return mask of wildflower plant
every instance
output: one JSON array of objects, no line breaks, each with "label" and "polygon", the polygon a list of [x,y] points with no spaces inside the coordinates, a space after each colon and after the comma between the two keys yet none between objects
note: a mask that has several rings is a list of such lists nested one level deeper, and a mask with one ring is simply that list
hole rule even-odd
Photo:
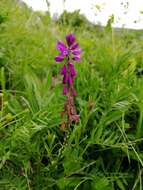
[{"label": "wildflower plant", "polygon": [[57,45],[57,49],[58,49],[60,53],[59,55],[55,57],[55,61],[57,62],[61,62],[64,61],[64,64],[61,69],[61,74],[63,77],[63,83],[62,81],[63,87],[63,95],[67,96],[66,97],[66,101],[64,106],[64,110],[61,115],[62,115],[62,119],[65,116],[67,116],[67,120],[62,123],[61,127],[63,128],[67,125],[72,126],[70,125],[74,122],[78,122],[79,120],[79,116],[77,113],[76,108],[74,102],[74,97],[76,96],[76,92],[74,88],[74,80],[76,76],[76,70],[75,72],[74,62],[77,61],[77,62],[80,61],[80,55],[82,51],[79,49],[79,45],[76,41],[75,36],[72,34],[68,34],[66,37],[66,44],[60,41],[58,41]]}]

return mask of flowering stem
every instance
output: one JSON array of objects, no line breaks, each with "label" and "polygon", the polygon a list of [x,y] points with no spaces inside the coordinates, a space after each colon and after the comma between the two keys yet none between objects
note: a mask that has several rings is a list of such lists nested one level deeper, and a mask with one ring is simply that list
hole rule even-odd
[{"label": "flowering stem", "polygon": [[76,74],[76,72],[74,66],[73,61],[80,61],[80,58],[81,50],[77,49],[78,48],[78,44],[75,40],[75,38],[73,34],[70,34],[66,36],[67,46],[62,42],[58,42],[57,47],[61,54],[55,57],[56,62],[60,62],[64,60],[65,57],[67,61],[66,64],[65,62],[61,70],[61,75],[63,75],[63,95],[67,96],[66,97],[66,101],[64,106],[64,110],[61,114],[62,117],[67,116],[67,119],[62,123],[61,128],[65,128],[66,125],[71,126],[73,122],[78,122],[79,120],[79,115],[77,115],[76,108],[74,102],[74,96],[76,96],[76,93],[74,87],[74,81]]}]

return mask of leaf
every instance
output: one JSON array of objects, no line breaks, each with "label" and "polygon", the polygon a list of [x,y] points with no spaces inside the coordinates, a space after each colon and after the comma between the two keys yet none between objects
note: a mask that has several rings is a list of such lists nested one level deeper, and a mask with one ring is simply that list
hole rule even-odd
[{"label": "leaf", "polygon": [[118,178],[117,180],[116,178],[116,182],[118,186],[121,190],[126,190],[126,189],[122,181]]}]

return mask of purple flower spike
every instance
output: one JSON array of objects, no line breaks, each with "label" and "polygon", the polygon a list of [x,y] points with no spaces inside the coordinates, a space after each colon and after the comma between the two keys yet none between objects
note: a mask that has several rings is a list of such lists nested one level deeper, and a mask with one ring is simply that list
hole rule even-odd
[{"label": "purple flower spike", "polygon": [[59,51],[59,55],[55,57],[56,62],[61,62],[64,60],[66,61],[62,67],[60,73],[63,77],[63,96],[64,94],[67,98],[67,99],[64,106],[64,110],[61,114],[62,119],[65,115],[67,115],[66,120],[65,119],[61,125],[61,128],[64,129],[66,125],[71,126],[73,122],[75,123],[79,121],[79,116],[77,113],[76,108],[74,102],[74,97],[76,96],[76,92],[74,88],[74,81],[76,74],[75,68],[73,62],[71,61],[80,61],[80,55],[82,52],[81,48],[80,50],[79,48],[79,44],[77,43],[74,35],[70,33],[66,37],[66,44],[60,41],[58,41],[57,46],[57,50]]},{"label": "purple flower spike", "polygon": [[75,42],[75,38],[73,34],[70,34],[66,36],[67,45],[60,41],[58,41],[57,46],[57,50],[59,50],[60,54],[61,55],[56,56],[56,59],[55,57],[56,62],[60,62],[64,60],[64,58],[66,58],[68,62],[71,59],[75,61],[80,61],[80,54],[83,52],[79,49],[77,48],[79,47],[78,43]]}]

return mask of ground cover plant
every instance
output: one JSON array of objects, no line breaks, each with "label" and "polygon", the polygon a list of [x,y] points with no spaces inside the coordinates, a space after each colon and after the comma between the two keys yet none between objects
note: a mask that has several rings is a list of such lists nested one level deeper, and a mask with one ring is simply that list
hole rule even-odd
[{"label": "ground cover plant", "polygon": [[[143,31],[138,31],[123,29],[113,29],[109,21],[107,27],[95,26],[90,23],[77,11],[74,13],[69,13],[65,12],[58,20],[52,20],[48,13],[34,12],[20,1],[0,0],[0,190],[86,190],[90,189],[95,190],[143,190],[143,80],[142,76],[143,72],[143,35]],[[54,58],[59,54],[56,48],[57,40],[63,40],[68,33],[74,33],[82,49],[81,61],[74,64],[77,75],[74,81],[74,87],[76,91],[75,104],[77,112],[80,116],[79,120],[63,130],[60,127],[63,121],[60,114],[63,110],[66,98],[65,96],[61,96],[62,88],[62,77],[60,73],[61,64],[57,63]]]}]

